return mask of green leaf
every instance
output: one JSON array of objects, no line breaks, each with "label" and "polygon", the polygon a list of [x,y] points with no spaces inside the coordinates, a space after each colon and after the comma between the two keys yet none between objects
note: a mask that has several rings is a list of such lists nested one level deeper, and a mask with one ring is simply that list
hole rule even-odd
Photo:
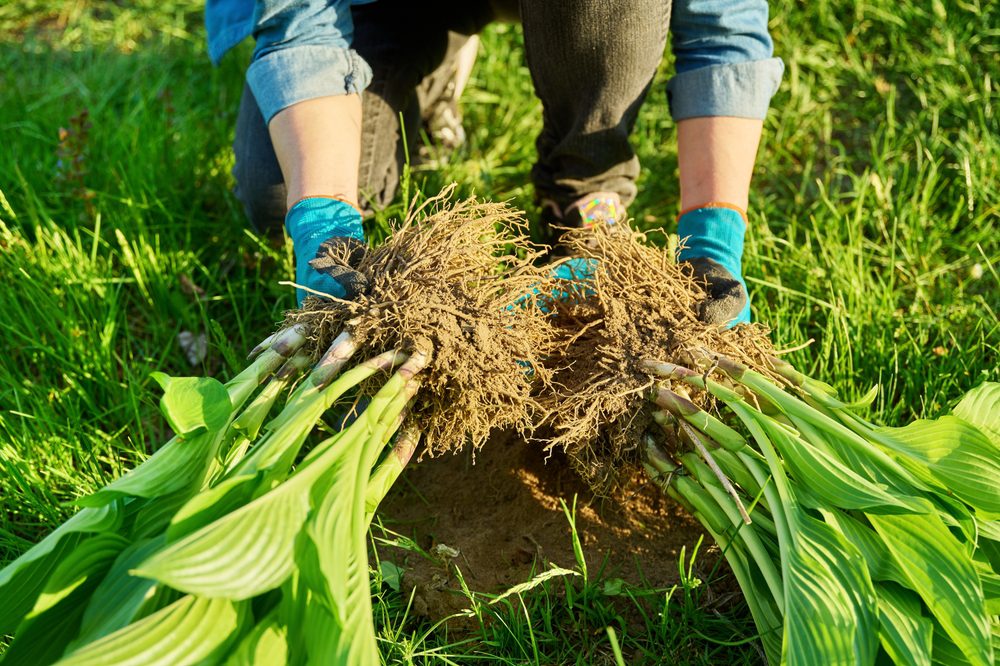
[{"label": "green leaf", "polygon": [[95,579],[88,579],[53,606],[33,617],[22,622],[18,628],[14,639],[3,655],[3,666],[42,666],[51,664],[60,658],[67,646],[76,635],[86,603],[97,583]]},{"label": "green leaf", "polygon": [[62,559],[82,542],[88,533],[112,532],[121,527],[123,508],[120,502],[96,508],[82,509],[41,541],[0,571],[0,634],[12,633],[24,617],[31,609],[48,580]]},{"label": "green leaf", "polygon": [[263,478],[263,471],[254,474],[235,476],[224,480],[190,498],[173,517],[166,533],[168,542],[173,542],[206,526],[252,501],[255,495],[260,489]]},{"label": "green leaf", "polygon": [[171,666],[196,663],[200,660],[221,656],[238,633],[247,611],[247,604],[225,600],[186,596],[167,607],[114,633],[74,651],[58,662],[58,666]]},{"label": "green leaf", "polygon": [[836,529],[861,552],[866,561],[870,576],[873,581],[892,581],[903,584],[907,584],[908,580],[896,563],[887,547],[879,535],[870,527],[843,511],[821,510],[824,520]]},{"label": "green leaf", "polygon": [[303,469],[284,483],[261,497],[171,544],[138,566],[132,573],[153,579],[179,590],[192,594],[233,599],[247,599],[279,586],[293,570],[295,540],[310,510],[310,489],[316,478],[316,473],[305,474]]},{"label": "green leaf", "polygon": [[988,666],[993,663],[989,618],[986,614],[983,591],[972,560],[966,551],[936,514],[898,516],[870,514],[868,518],[885,543],[908,580],[908,587],[918,593],[935,619],[974,666]]},{"label": "green leaf", "polygon": [[57,604],[90,579],[100,580],[110,568],[116,557],[129,545],[126,539],[116,534],[106,533],[93,535],[79,545],[69,554],[62,559],[50,577],[26,619],[39,615]]},{"label": "green leaf", "polygon": [[922,604],[920,598],[913,592],[893,583],[883,583],[875,586],[879,610],[879,635],[882,646],[895,663],[917,666],[930,666],[934,623],[922,615]]},{"label": "green leaf", "polygon": [[203,430],[216,431],[225,427],[230,419],[232,407],[226,387],[215,379],[206,377],[171,377],[161,372],[153,372],[152,376],[164,390],[160,403],[161,411],[175,433],[184,438]]},{"label": "green leaf", "polygon": [[986,382],[966,393],[954,410],[953,414],[980,429],[995,446],[1000,447],[1000,383],[994,382]]},{"label": "green leaf", "polygon": [[285,666],[288,662],[288,652],[287,629],[279,623],[276,609],[261,620],[240,642],[234,651],[225,662],[225,666]]},{"label": "green leaf", "polygon": [[876,595],[864,559],[860,552],[838,532],[825,523],[793,508],[794,513],[793,532],[794,544],[784,568],[786,606],[784,614],[785,624],[782,663],[791,666],[805,666],[866,665],[874,662],[878,644]]},{"label": "green leaf", "polygon": [[164,540],[163,535],[134,543],[119,554],[104,579],[94,591],[83,617],[79,634],[71,647],[75,649],[121,629],[140,616],[147,601],[153,594],[156,583],[150,579],[130,575],[129,571],[163,546]]},{"label": "green leaf", "polygon": [[200,487],[218,450],[233,409],[228,394],[222,383],[210,378],[171,378],[161,373],[153,373],[165,390],[161,403],[161,408],[170,425],[178,434],[143,463],[95,493],[76,501],[79,506],[99,506],[118,498],[127,497],[153,498]]},{"label": "green leaf", "polygon": [[987,614],[991,616],[1000,616],[1000,575],[986,562],[974,560],[974,565],[978,573],[983,590]]},{"label": "green leaf", "polygon": [[379,561],[379,569],[382,582],[395,592],[399,592],[401,588],[402,577],[404,570],[393,562],[386,560]]},{"label": "green leaf", "polygon": [[896,444],[895,456],[915,473],[931,480],[980,512],[985,513],[984,518],[1000,517],[1000,459],[997,449],[978,428],[955,416],[945,416],[935,420],[919,420],[901,428],[879,428],[875,431],[884,437],[889,436]]},{"label": "green leaf", "polygon": [[821,500],[821,504],[811,508],[828,507],[874,511],[885,513],[920,512],[930,511],[931,507],[925,502],[918,502],[907,497],[891,494],[887,488],[872,483],[843,464],[832,455],[817,447],[811,446],[799,437],[780,427],[769,428],[773,444],[783,456],[785,462],[791,469],[794,479],[808,489],[809,493]]}]

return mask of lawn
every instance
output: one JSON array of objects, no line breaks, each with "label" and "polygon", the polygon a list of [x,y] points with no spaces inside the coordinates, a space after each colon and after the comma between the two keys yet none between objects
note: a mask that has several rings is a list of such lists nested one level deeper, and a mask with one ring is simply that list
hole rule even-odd
[{"label": "lawn", "polygon": [[[151,371],[231,377],[253,347],[295,303],[291,288],[277,284],[292,274],[290,246],[250,232],[231,190],[231,140],[248,48],[244,47],[213,69],[205,53],[200,3],[184,0],[117,2],[29,0],[0,6],[0,330],[7,351],[0,358],[0,562],[10,561],[72,511],[64,502],[94,490],[143,459],[165,438]],[[771,2],[771,30],[787,73],[767,119],[754,182],[745,265],[756,320],[769,324],[777,348],[806,346],[787,355],[791,362],[854,398],[876,383],[882,389],[868,416],[890,426],[945,413],[964,392],[987,380],[1000,381],[1000,94],[1000,8],[988,2],[794,2]],[[378,621],[390,663],[612,663],[612,640],[603,628],[615,625],[625,655],[637,663],[758,663],[751,623],[739,605],[719,615],[703,607],[699,582],[687,576],[672,590],[616,590],[596,578],[585,585],[553,580],[486,612],[495,618],[473,633],[450,634],[407,613],[407,599],[376,578]],[[528,178],[540,116],[515,25],[490,28],[463,103],[469,142],[456,152],[413,170],[410,186],[430,195],[454,180],[462,191],[514,203],[536,214]],[[667,58],[642,112],[633,138],[644,167],[639,198],[629,211],[642,227],[672,227],[678,204],[673,124],[666,109]],[[203,337],[206,353],[192,365],[180,340]],[[399,201],[369,229],[380,239]],[[639,627],[620,618],[645,608]]]}]

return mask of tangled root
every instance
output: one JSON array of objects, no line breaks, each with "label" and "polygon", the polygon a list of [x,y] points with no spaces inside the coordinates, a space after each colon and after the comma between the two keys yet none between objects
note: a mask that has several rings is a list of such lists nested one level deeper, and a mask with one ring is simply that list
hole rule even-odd
[{"label": "tangled root", "polygon": [[[559,353],[548,360],[552,373],[551,387],[541,399],[546,411],[547,446],[564,448],[574,467],[597,492],[609,492],[633,466],[641,464],[645,434],[652,424],[653,407],[647,398],[656,380],[641,369],[640,361],[650,359],[689,365],[707,351],[721,353],[754,368],[765,368],[768,355],[773,353],[766,327],[754,323],[727,330],[707,325],[698,319],[698,305],[706,296],[705,289],[664,250],[645,244],[646,236],[621,223],[612,227],[569,231],[562,239],[573,255],[598,261],[591,287],[567,303],[555,303],[555,324],[561,331],[562,344]],[[704,406],[710,401],[707,395],[690,396]]]},{"label": "tangled root", "polygon": [[[469,443],[479,448],[494,428],[513,428],[525,433],[540,416],[540,406],[532,386],[547,382],[549,371],[541,360],[553,352],[557,330],[530,295],[552,289],[548,271],[532,265],[540,253],[530,242],[522,214],[506,204],[481,202],[472,198],[448,206],[449,189],[412,212],[383,245],[366,250],[355,267],[369,281],[368,293],[351,302],[308,298],[301,310],[289,312],[283,325],[303,324],[308,328],[312,349],[320,353],[345,328],[356,338],[361,359],[392,349],[427,352],[432,357],[410,416],[423,433],[426,452],[432,455],[456,450]],[[345,263],[349,257],[331,257]]]}]

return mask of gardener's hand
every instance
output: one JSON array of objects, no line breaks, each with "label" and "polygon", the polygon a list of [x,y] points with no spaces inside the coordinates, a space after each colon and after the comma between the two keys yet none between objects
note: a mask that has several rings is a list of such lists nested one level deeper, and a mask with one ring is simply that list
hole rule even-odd
[{"label": "gardener's hand", "polygon": [[[285,221],[286,229],[293,242],[296,266],[296,283],[318,292],[342,299],[352,299],[367,290],[368,285],[364,277],[354,269],[364,252],[365,244],[360,212],[351,205],[338,199],[325,197],[307,197],[295,203],[287,213]],[[299,307],[310,292],[297,288],[297,299]],[[329,258],[331,249],[334,256],[345,257],[347,266]]]},{"label": "gardener's hand", "polygon": [[710,204],[684,213],[679,218],[678,232],[683,246],[677,259],[688,264],[695,278],[706,285],[708,293],[706,300],[700,304],[699,317],[706,323],[731,327],[738,324],[750,322],[750,308],[748,292],[742,274],[741,262],[746,225],[744,212],[734,207],[718,204]]}]

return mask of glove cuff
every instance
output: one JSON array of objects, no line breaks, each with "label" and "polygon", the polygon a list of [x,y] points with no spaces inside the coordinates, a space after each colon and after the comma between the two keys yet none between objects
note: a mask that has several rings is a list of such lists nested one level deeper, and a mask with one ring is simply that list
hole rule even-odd
[{"label": "glove cuff", "polygon": [[742,257],[746,227],[744,215],[741,210],[734,207],[722,207],[717,204],[711,204],[681,214],[678,225],[678,233],[683,247],[678,254],[678,261],[684,261],[699,257],[711,259],[725,268],[736,278],[742,280]]},{"label": "glove cuff", "polygon": [[316,196],[301,199],[292,206],[286,214],[285,226],[295,246],[315,246],[332,237],[350,237],[362,242],[365,240],[361,214],[354,206],[339,198]]}]

